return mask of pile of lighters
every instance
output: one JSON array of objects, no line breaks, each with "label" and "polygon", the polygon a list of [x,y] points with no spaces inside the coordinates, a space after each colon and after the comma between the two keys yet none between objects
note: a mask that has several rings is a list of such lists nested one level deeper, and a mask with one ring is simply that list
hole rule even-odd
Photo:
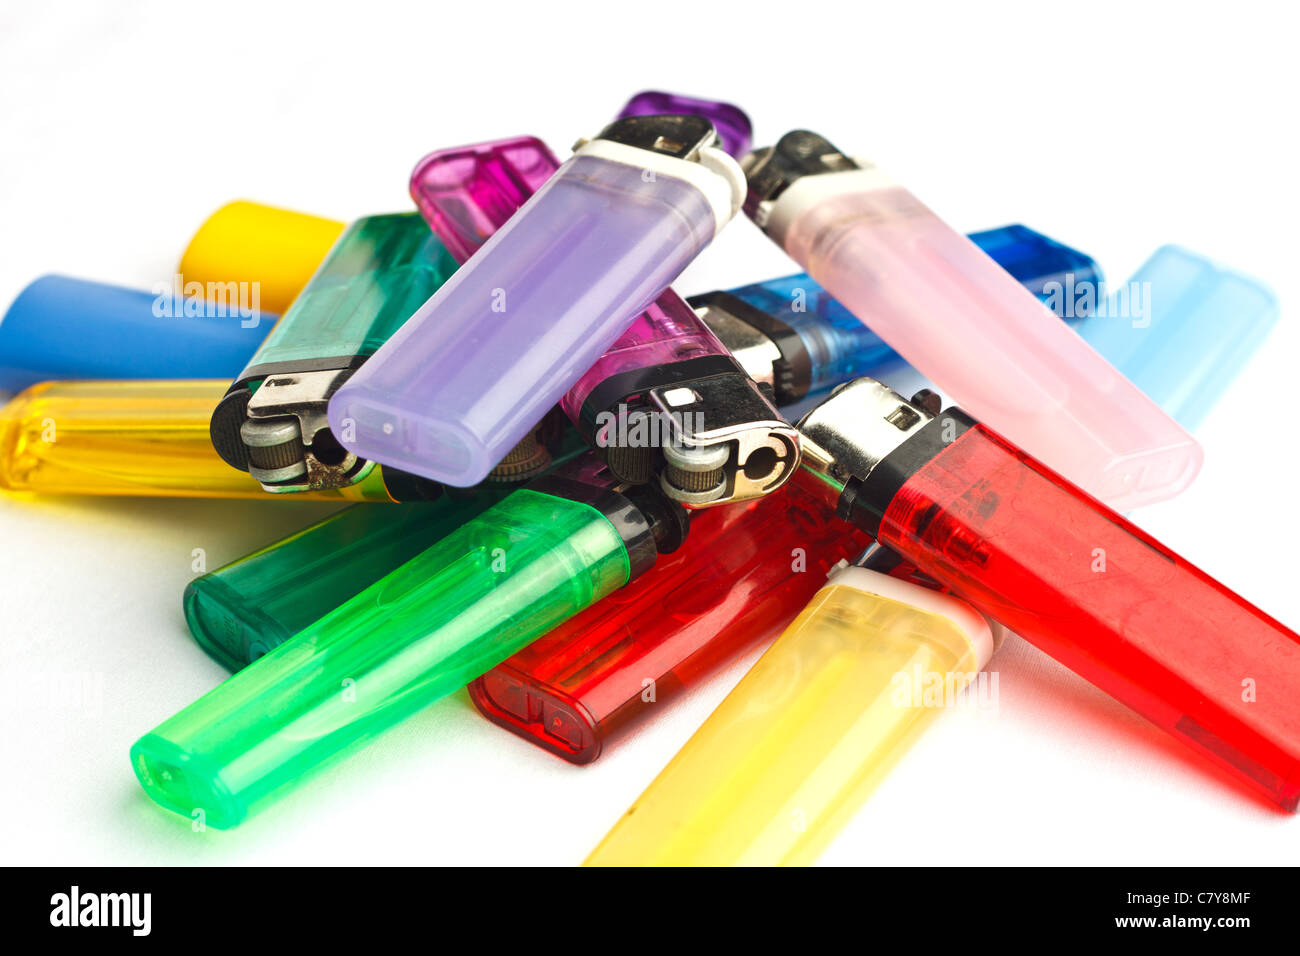
[{"label": "pile of lighters", "polygon": [[[238,825],[319,767],[462,686],[489,720],[574,763],[587,763],[690,686],[776,634],[781,635],[591,856],[589,863],[784,863],[812,861],[936,708],[898,697],[899,675],[938,675],[958,692],[986,664],[1006,629],[1026,638],[1288,811],[1300,801],[1300,637],[1181,559],[1116,513],[1173,496],[1193,480],[1202,459],[1192,428],[1259,344],[1278,314],[1272,295],[1253,281],[1176,247],[1162,247],[1128,286],[1145,304],[1107,298],[1092,260],[1019,225],[962,237],[885,172],[805,130],[751,152],[749,119],[731,105],[645,92],[562,165],[539,139],[523,137],[434,152],[416,165],[410,191],[419,210],[340,223],[244,202],[221,208],[193,238],[173,297],[50,276],[29,285],[0,324],[0,388],[27,388],[0,411],[0,487],[38,493],[250,497],[274,494],[367,501],[190,583],[183,604],[194,638],[235,675],[137,741],[130,760],[144,791],[161,806],[219,829]],[[684,300],[668,286],[741,209],[808,273]],[[904,359],[960,406],[945,407],[928,388],[908,400],[878,382]],[[267,334],[260,307],[284,313]]]}]

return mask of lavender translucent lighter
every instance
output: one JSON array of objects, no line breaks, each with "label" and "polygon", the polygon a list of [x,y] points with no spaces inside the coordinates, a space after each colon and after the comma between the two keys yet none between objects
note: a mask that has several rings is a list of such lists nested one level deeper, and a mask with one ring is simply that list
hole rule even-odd
[{"label": "lavender translucent lighter", "polygon": [[[791,476],[798,463],[797,435],[706,323],[671,289],[666,289],[628,328],[561,399],[560,406],[587,442],[597,449],[618,479],[636,484],[658,480],[667,496],[689,507],[705,507],[758,497],[775,490]],[[419,162],[410,182],[412,195],[436,235],[464,262],[531,196],[532,191],[558,169],[559,163],[541,141],[531,137],[513,138],[437,151]]]},{"label": "lavender translucent lighter", "polygon": [[718,138],[708,121],[696,116],[623,118],[586,144],[331,398],[329,423],[347,448],[455,486],[475,485],[508,453],[737,212],[745,187],[737,163],[717,146]]},{"label": "lavender translucent lighter", "polygon": [[788,133],[776,146],[750,154],[744,161],[750,192],[745,211],[821,285],[965,410],[1117,511],[1170,498],[1192,481],[1203,460],[1196,440],[1065,324],[1051,319],[1043,304],[977,247],[946,224],[911,193],[874,166],[858,164],[814,132]]},{"label": "lavender translucent lighter", "polygon": [[[435,151],[422,159],[411,176],[410,193],[432,230],[462,265],[479,250],[560,167],[560,162],[539,138],[524,136]],[[611,376],[659,364],[708,355],[727,355],[725,347],[696,314],[670,289],[639,316],[562,397],[560,405],[575,424],[580,420],[583,403],[597,386]],[[633,103],[652,94],[638,94]]]}]

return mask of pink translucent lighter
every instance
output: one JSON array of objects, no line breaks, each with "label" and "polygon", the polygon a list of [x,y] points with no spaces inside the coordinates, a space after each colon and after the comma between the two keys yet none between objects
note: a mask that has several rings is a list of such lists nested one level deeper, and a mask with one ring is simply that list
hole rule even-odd
[{"label": "pink translucent lighter", "polygon": [[1046,320],[1045,306],[986,255],[880,169],[848,159],[820,135],[795,130],[772,147],[752,152],[744,161],[750,191],[745,212],[827,290],[953,400],[995,430],[1118,511],[1170,498],[1189,484],[1201,466],[1202,450],[1192,437],[1063,322]]},{"label": "pink translucent lighter", "polygon": [[495,233],[533,193],[553,175],[561,164],[541,140],[530,136],[520,136],[477,145],[436,151],[423,158],[414,169],[410,182],[410,194],[434,233],[458,262],[463,263]]},{"label": "pink translucent lighter", "polygon": [[[781,416],[769,396],[751,379],[713,332],[675,292],[667,288],[561,397],[560,407],[621,480],[638,484],[657,480],[662,491],[681,504],[697,508],[756,498],[775,490],[793,474],[798,462],[797,434]],[[469,259],[560,167],[558,160],[539,139],[516,137],[433,152],[418,164],[410,181],[411,195],[435,234],[461,263]]]}]

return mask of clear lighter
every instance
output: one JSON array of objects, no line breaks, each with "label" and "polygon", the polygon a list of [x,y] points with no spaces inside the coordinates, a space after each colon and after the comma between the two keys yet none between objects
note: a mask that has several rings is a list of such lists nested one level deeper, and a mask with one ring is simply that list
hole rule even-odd
[{"label": "clear lighter", "polygon": [[736,162],[716,145],[717,135],[707,120],[693,116],[623,118],[580,149],[331,399],[328,419],[354,454],[461,487],[478,483],[514,447],[737,211],[744,187]]},{"label": "clear lighter", "polygon": [[[635,484],[658,480],[666,495],[694,508],[752,499],[774,491],[794,473],[798,463],[797,434],[709,328],[675,292],[667,288],[561,397],[560,406],[588,442],[599,450],[617,477]],[[560,165],[543,143],[533,137],[520,137],[435,152],[420,162],[411,179],[411,193],[436,234],[463,262],[491,236]]]},{"label": "clear lighter", "polygon": [[[772,386],[778,405],[788,406],[862,375],[875,374],[901,360],[896,351],[808,275],[800,274],[692,297],[688,301],[755,381]],[[1091,258],[1020,224],[969,234],[969,239],[1023,286],[1045,301],[1066,286],[1099,288],[1103,282],[1100,268]],[[1089,312],[1069,310],[1061,316],[1069,320],[1086,316]]]},{"label": "clear lighter", "polygon": [[[48,382],[30,387],[0,408],[0,487],[10,491],[56,494],[222,498],[267,498],[260,484],[248,474],[231,468],[213,449],[209,432],[212,414],[228,387],[228,380],[197,380]],[[376,469],[360,483],[341,488],[303,492],[307,497],[333,500],[420,501],[438,497],[443,486],[393,469]]]},{"label": "clear lighter", "polygon": [[331,431],[326,420],[326,404],[335,392],[455,269],[455,263],[416,212],[364,217],[348,227],[307,284],[236,379],[213,414],[210,439],[222,458],[233,467],[249,472],[268,491],[278,493],[343,487],[365,479],[375,464],[351,454]]},{"label": "clear lighter", "polygon": [[1061,321],[1048,321],[1043,304],[882,170],[853,161],[816,133],[797,131],[786,134],[776,146],[751,153],[744,161],[749,183],[746,212],[814,278],[934,384],[1008,438],[1113,507],[1125,509],[1171,497],[1191,482],[1201,464],[1201,450],[1192,437]]},{"label": "clear lighter", "polygon": [[915,737],[981,670],[995,649],[994,632],[988,621],[965,602],[913,583],[853,566],[836,572],[619,821],[586,861],[586,865],[802,865],[812,863]]},{"label": "clear lighter", "polygon": [[686,535],[685,512],[649,487],[629,497],[594,457],[586,456],[512,494],[319,619],[138,740],[131,750],[132,766],[148,795],[166,808],[189,817],[200,811],[209,827],[233,827],[323,764],[474,679],[540,635],[653,567],[658,550],[673,550]]},{"label": "clear lighter", "polygon": [[838,513],[933,579],[1169,732],[1283,808],[1295,811],[1300,793],[1300,637],[1175,554],[1091,496],[958,408],[940,409],[937,395],[923,391],[910,402],[869,378],[843,386],[800,421],[805,467],[820,477]]}]

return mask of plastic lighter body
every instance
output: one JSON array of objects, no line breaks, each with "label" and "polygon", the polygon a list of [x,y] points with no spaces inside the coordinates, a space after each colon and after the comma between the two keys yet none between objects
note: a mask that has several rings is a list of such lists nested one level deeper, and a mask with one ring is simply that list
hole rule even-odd
[{"label": "plastic lighter body", "polygon": [[[640,682],[648,677],[671,693],[691,680],[699,680],[792,619],[811,595],[810,580],[788,573],[780,559],[798,536],[811,560],[834,562],[861,552],[871,538],[840,536],[828,507],[811,503],[806,488],[812,474],[801,470],[777,505],[722,510],[722,516],[696,517],[687,548],[663,560],[657,572],[535,642],[471,686],[471,695],[486,717],[542,747],[580,764],[597,758],[617,735],[663,709],[664,692],[654,698],[660,706],[648,707]],[[1221,270],[1187,251],[1165,246],[1130,281],[1153,304],[1153,319],[1176,327],[1183,312],[1204,315],[1201,301],[1214,304],[1215,322],[1189,321],[1183,349],[1167,359],[1185,370],[1199,388],[1215,397],[1223,388],[1206,360],[1231,346],[1226,330],[1245,331],[1256,343],[1271,321],[1273,300],[1265,289],[1236,273]],[[1085,275],[1100,290],[1100,277],[1086,258],[1020,226],[1017,233],[988,245],[995,259],[1014,246],[1018,253],[1007,264],[1027,287],[1058,295],[1051,283],[1082,290]],[[784,320],[791,300],[782,288],[807,276],[735,289]],[[1104,304],[1094,316],[1088,306],[1079,303],[1064,311],[1066,320],[1083,315],[1080,330],[1127,313]],[[809,310],[790,313],[791,326],[811,315],[841,315],[841,307],[822,292],[807,299]],[[855,319],[843,327],[847,341],[870,340],[862,351],[887,347]],[[1187,389],[1159,389],[1162,378],[1151,383],[1175,411],[1191,408]],[[795,523],[773,523],[801,497]],[[744,593],[743,613],[728,614],[731,597]],[[812,381],[840,385],[835,375],[820,375],[814,363]],[[706,559],[711,563],[674,578],[675,570]],[[721,560],[733,570],[727,578],[710,572]],[[1101,342],[1103,355],[1128,343],[1117,335],[1118,343]],[[972,235],[979,245],[1004,229]],[[656,606],[657,596],[671,591],[671,600]],[[1112,356],[1128,372],[1125,354]],[[1188,294],[1193,289],[1204,297],[1193,302]],[[718,313],[705,309],[706,320]]]},{"label": "plastic lighter body", "polygon": [[1175,736],[1283,808],[1295,811],[1300,793],[1300,640],[1299,636],[1176,555],[1111,510],[957,408],[940,412],[932,394],[908,401],[868,378],[842,387],[801,421],[806,467],[819,475],[841,514],[932,578]]},{"label": "plastic lighter body", "polygon": [[132,748],[132,764],[147,793],[162,806],[188,816],[201,809],[209,827],[230,828],[304,778],[305,774],[472,680],[549,629],[607,595],[654,564],[657,540],[675,530],[670,512],[631,502],[614,487],[575,468],[517,491],[342,604],[140,739]]},{"label": "plastic lighter body", "polygon": [[[226,498],[266,498],[265,492],[251,476],[231,469],[212,448],[208,421],[229,384],[226,380],[82,381],[78,382],[48,382],[30,387],[0,409],[0,488],[10,491],[61,494]],[[391,500],[383,477],[377,472],[363,482],[347,488],[305,493],[312,499]],[[438,488],[431,483],[403,476],[411,487]]]},{"label": "plastic lighter body", "polygon": [[564,397],[560,404],[587,440],[601,450],[612,471],[627,481],[640,482],[657,479],[664,493],[688,506],[699,508],[753,499],[773,492],[793,476],[798,464],[797,433],[781,416],[772,400],[744,370],[703,320],[670,288],[647,308]]},{"label": "plastic lighter body", "polygon": [[1045,321],[1044,305],[879,168],[859,166],[815,133],[792,132],[776,145],[745,158],[750,190],[746,211],[816,280],[956,402],[1092,494],[1121,510],[1168,498],[1187,486],[1199,469],[1202,451],[1192,437],[1061,321]]},{"label": "plastic lighter body", "polygon": [[709,242],[734,213],[741,186],[735,161],[715,146],[716,136],[708,122],[695,117],[642,117],[618,121],[585,145],[331,399],[330,422],[353,453],[454,485],[477,484],[514,447],[643,310]]},{"label": "plastic lighter body", "polygon": [[869,536],[849,531],[806,485],[814,479],[802,474],[777,494],[743,504],[700,512],[692,518],[689,539],[680,550],[661,558],[654,571],[552,630],[470,685],[471,698],[489,720],[578,765],[594,761],[613,740],[666,708],[682,693],[785,627],[824,583],[833,564],[854,558],[870,544]]},{"label": "plastic lighter body", "polygon": [[[751,499],[774,491],[796,471],[798,457],[795,432],[700,317],[669,288],[633,322],[562,397],[559,405],[590,444],[598,449],[617,478],[637,484],[657,480],[665,494],[688,506],[701,507]],[[544,144],[535,138],[522,137],[434,152],[420,162],[412,176],[411,192],[435,233],[464,262],[508,219],[559,164]]]},{"label": "plastic lighter body", "polygon": [[175,378],[216,378],[234,376],[255,350],[275,316],[261,313],[256,288],[235,283],[230,287],[206,288],[171,280],[152,290],[138,290],[58,275],[47,275],[32,282],[21,292],[0,321],[0,391],[16,392],[39,382],[57,380]]},{"label": "plastic lighter body", "polygon": [[416,166],[410,179],[410,194],[430,228],[459,263],[464,263],[558,170],[560,163],[546,145],[535,137],[521,136],[465,147],[440,150],[426,156]]},{"label": "plastic lighter body", "polygon": [[[876,373],[902,360],[888,344],[805,273],[692,297],[690,303],[755,381],[772,385],[778,405],[789,406],[859,376]],[[1093,259],[1020,224],[970,234],[969,238],[997,264],[1046,303],[1066,288],[1102,288],[1102,272]],[[1087,316],[1087,310],[1058,312],[1067,321]]]},{"label": "plastic lighter body", "polygon": [[[1187,429],[1195,429],[1267,336],[1280,314],[1275,294],[1255,279],[1225,268],[1190,250],[1167,244],[1156,251],[1127,283],[1096,304],[1093,314],[1077,324],[1078,334]],[[1059,289],[1060,307],[1074,313],[1082,301],[1087,306],[1087,289],[1069,285]]]},{"label": "plastic lighter body", "polygon": [[342,222],[248,201],[234,201],[220,208],[204,222],[191,240],[181,257],[179,271],[186,282],[220,285],[232,282],[253,284],[257,287],[262,307],[273,313],[283,314],[315,272],[347,225]]},{"label": "plastic lighter body", "polygon": [[619,112],[618,118],[674,114],[702,116],[710,121],[720,138],[722,147],[732,156],[739,158],[748,152],[752,143],[752,124],[747,114],[737,106],[726,102],[702,99],[661,91],[643,91],[631,97]]},{"label": "plastic lighter body", "polygon": [[293,535],[195,579],[185,589],[182,607],[193,638],[215,659],[233,672],[256,660],[487,509],[507,492],[498,486],[487,486],[465,497],[445,496],[433,502],[418,502],[383,508],[349,507]]},{"label": "plastic lighter body", "polygon": [[811,864],[916,736],[981,670],[995,649],[990,622],[964,602],[922,586],[859,568],[844,568],[825,585],[632,806],[586,861],[587,865],[802,865]]},{"label": "plastic lighter body", "polygon": [[[1065,286],[1102,288],[1104,281],[1102,270],[1093,258],[1021,224],[1013,224],[968,234],[968,238],[994,261],[1044,303],[1050,305]],[[1091,311],[1083,307],[1076,312],[1053,308],[1055,313],[1068,321],[1085,317]]]},{"label": "plastic lighter body", "polygon": [[363,480],[375,464],[348,453],[326,422],[326,403],[339,387],[455,269],[455,263],[416,213],[367,216],[349,225],[306,286],[233,383],[212,417],[211,436],[215,449],[232,467],[249,472],[269,491],[278,493],[341,487]]}]

